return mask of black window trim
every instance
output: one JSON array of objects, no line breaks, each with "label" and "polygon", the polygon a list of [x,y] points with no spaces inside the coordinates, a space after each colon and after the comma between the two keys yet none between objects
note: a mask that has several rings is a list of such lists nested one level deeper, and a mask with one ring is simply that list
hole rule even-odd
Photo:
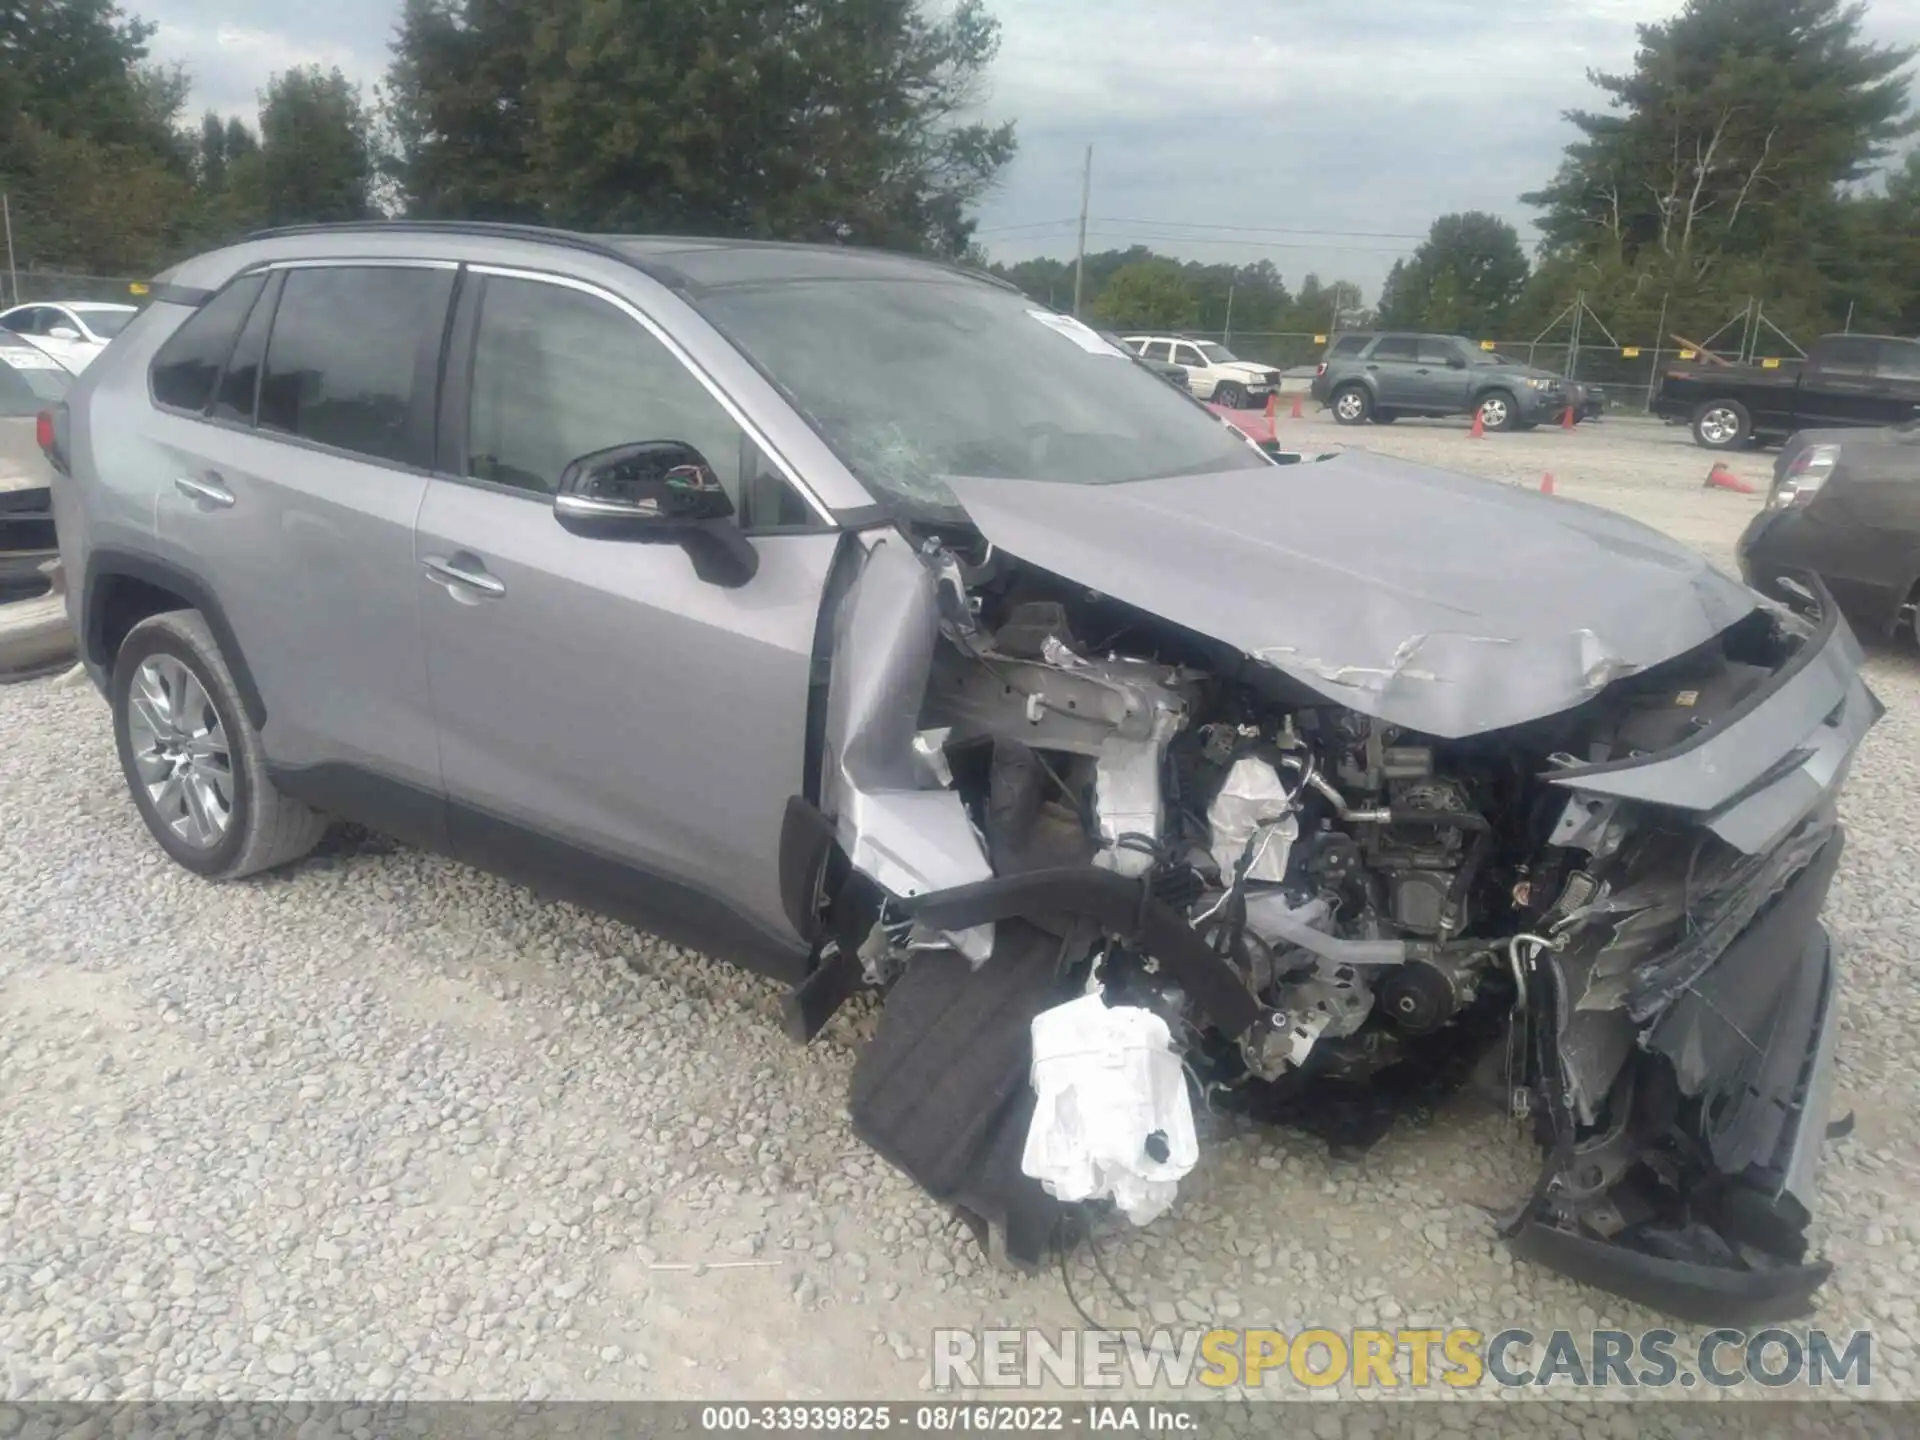
[{"label": "black window trim", "polygon": [[827,533],[843,528],[810,487],[796,478],[796,470],[741,408],[675,339],[635,304],[595,283],[560,273],[469,261],[456,287],[441,368],[442,392],[436,412],[437,428],[432,478],[532,502],[550,510],[553,495],[468,474],[466,453],[473,361],[479,318],[488,283],[495,279],[531,281],[574,290],[609,303],[652,335],[698,382],[757,447],[817,518],[813,524],[743,527],[741,532],[751,538]]},{"label": "black window trim", "polygon": [[[199,418],[236,425],[249,430],[257,428],[260,389],[265,370],[266,349],[271,343],[272,327],[283,282],[278,274],[256,270],[250,273],[266,273],[265,283],[239,326],[217,373],[206,404],[197,414]],[[256,370],[249,416],[244,422],[212,414],[212,410],[219,402],[221,390],[238,348],[239,340],[244,338],[256,314],[262,313],[265,306],[267,333]]]}]

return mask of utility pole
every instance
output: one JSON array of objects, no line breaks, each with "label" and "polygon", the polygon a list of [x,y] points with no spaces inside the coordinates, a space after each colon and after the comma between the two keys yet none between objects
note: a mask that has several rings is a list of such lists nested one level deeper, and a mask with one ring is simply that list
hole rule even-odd
[{"label": "utility pole", "polygon": [[4,193],[0,193],[0,218],[4,219],[5,236],[7,247],[11,302],[18,305],[20,298],[15,262],[13,238],[11,227],[9,197]]},{"label": "utility pole", "polygon": [[1083,179],[1074,275],[1072,315],[1076,318],[1080,316],[1083,291],[1083,275],[1090,192],[1090,183],[1093,148],[1090,143],[1086,149],[1083,171]]},{"label": "utility pole", "polygon": [[1231,341],[1231,320],[1235,285],[1230,281],[1226,302],[1226,310],[1222,345],[1230,347]]}]

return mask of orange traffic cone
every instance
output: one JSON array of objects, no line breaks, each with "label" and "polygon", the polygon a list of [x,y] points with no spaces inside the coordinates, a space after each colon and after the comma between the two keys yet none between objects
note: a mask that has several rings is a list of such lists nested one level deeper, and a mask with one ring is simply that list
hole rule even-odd
[{"label": "orange traffic cone", "polygon": [[1539,489],[1541,494],[1551,495],[1555,494],[1555,484],[1553,475],[1549,472],[1544,472]]},{"label": "orange traffic cone", "polygon": [[1573,407],[1569,405],[1563,410],[1562,427],[1570,431],[1576,428],[1577,422]]},{"label": "orange traffic cone", "polygon": [[1265,408],[1265,417],[1270,424],[1275,420],[1277,412],[1277,392],[1269,394]]},{"label": "orange traffic cone", "polygon": [[1469,439],[1482,439],[1485,435],[1485,424],[1481,410],[1476,408],[1473,413],[1472,423],[1469,434]]},{"label": "orange traffic cone", "polygon": [[1723,489],[1749,495],[1759,493],[1756,487],[1743,480],[1726,468],[1723,463],[1716,462],[1706,477],[1703,488],[1712,488]]},{"label": "orange traffic cone", "polygon": [[1297,420],[1304,418],[1303,401],[1297,394],[1292,402],[1290,417]]}]

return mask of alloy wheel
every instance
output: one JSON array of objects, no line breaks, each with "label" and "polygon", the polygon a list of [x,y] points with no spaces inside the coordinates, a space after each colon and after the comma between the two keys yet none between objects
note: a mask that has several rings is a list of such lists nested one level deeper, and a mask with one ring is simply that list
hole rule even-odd
[{"label": "alloy wheel", "polygon": [[1730,444],[1739,434],[1739,421],[1734,412],[1725,407],[1716,407],[1706,412],[1699,421],[1700,438],[1710,445],[1720,446]]},{"label": "alloy wheel", "polygon": [[232,820],[234,792],[231,751],[221,720],[203,684],[183,662],[168,654],[154,654],[141,664],[128,695],[128,730],[135,766],[149,801],[161,822],[187,843],[201,849],[212,848],[224,838]]}]

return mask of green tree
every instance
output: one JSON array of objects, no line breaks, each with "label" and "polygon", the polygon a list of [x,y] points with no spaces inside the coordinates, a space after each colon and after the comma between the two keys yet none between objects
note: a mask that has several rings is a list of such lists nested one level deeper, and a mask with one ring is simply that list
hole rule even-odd
[{"label": "green tree", "polygon": [[1441,216],[1433,222],[1428,237],[1408,261],[1396,263],[1382,292],[1379,321],[1385,326],[1488,337],[1502,333],[1529,275],[1528,263],[1513,225],[1482,211]]},{"label": "green tree", "polygon": [[1691,0],[1673,21],[1640,27],[1640,45],[1631,74],[1590,74],[1608,100],[1608,112],[1572,111],[1567,118],[1581,130],[1549,186],[1521,198],[1542,209],[1547,247],[1592,256],[1605,252],[1631,263],[1652,249],[1685,278],[1703,278],[1724,260],[1760,256],[1808,261],[1808,229],[1833,212],[1838,186],[1864,178],[1898,138],[1912,131],[1907,66],[1915,50],[1871,44],[1860,35],[1866,7],[1843,0]]},{"label": "green tree", "polygon": [[503,0],[408,0],[396,41],[388,88],[400,183],[413,213],[539,220],[589,228],[723,233],[887,245],[960,255],[972,236],[967,211],[1014,153],[1012,126],[965,120],[998,43],[998,26],[977,0],[961,0],[937,16],[918,0],[821,0],[777,5],[755,0],[560,0],[541,8]]},{"label": "green tree", "polygon": [[327,72],[308,66],[272,76],[261,99],[261,142],[248,179],[257,189],[255,200],[261,220],[270,225],[353,220],[369,216],[373,163],[370,146],[370,118],[358,91],[337,68]]},{"label": "green tree", "polygon": [[1094,307],[1096,314],[1112,326],[1162,329],[1190,327],[1196,323],[1199,302],[1177,262],[1162,257],[1130,264],[1116,272],[1100,291]]},{"label": "green tree", "polygon": [[16,252],[23,267],[57,267],[100,274],[143,274],[179,240],[191,213],[192,145],[175,127],[187,93],[182,72],[150,64],[146,47],[153,26],[125,15],[107,0],[12,0],[0,8],[0,185],[10,196]]}]

